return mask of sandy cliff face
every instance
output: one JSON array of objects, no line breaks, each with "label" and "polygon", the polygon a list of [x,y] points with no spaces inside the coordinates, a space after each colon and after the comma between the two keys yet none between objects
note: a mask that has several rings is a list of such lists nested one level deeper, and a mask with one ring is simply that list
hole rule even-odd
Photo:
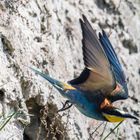
[{"label": "sandy cliff face", "polygon": [[[79,75],[81,71],[84,67],[82,57],[81,31],[79,21],[82,14],[86,15],[96,30],[99,31],[103,28],[106,32],[110,34],[110,39],[118,55],[128,79],[129,94],[130,98],[125,101],[121,101],[117,103],[119,107],[137,116],[140,116],[140,100],[139,96],[140,88],[140,8],[140,4],[139,0],[127,1],[119,3],[117,0],[69,0],[1,0],[0,3],[0,75],[0,113],[6,117],[11,112],[18,109],[22,109],[22,114],[15,115],[0,132],[0,140],[9,139],[19,140],[26,139],[34,140],[37,139],[65,139],[76,140],[99,139],[103,129],[104,125],[97,132],[93,134],[94,130],[100,123],[83,115],[74,107],[67,111],[57,114],[57,108],[61,108],[62,104],[65,100],[62,96],[43,79],[36,75],[25,66],[35,66],[43,70],[48,69],[50,75],[63,81],[67,81]],[[118,132],[112,134],[108,139],[114,139],[116,138],[125,140],[136,140],[140,139],[140,123],[132,120],[126,120],[119,128]],[[108,123],[104,135],[104,136],[116,125]]]}]

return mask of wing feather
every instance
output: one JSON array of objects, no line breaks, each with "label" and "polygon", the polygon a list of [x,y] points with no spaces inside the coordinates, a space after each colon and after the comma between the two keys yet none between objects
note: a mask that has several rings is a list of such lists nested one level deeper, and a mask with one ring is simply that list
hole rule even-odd
[{"label": "wing feather", "polygon": [[127,84],[124,72],[123,71],[122,67],[116,54],[107,36],[105,32],[103,30],[102,35],[100,32],[99,35],[99,39],[102,45],[107,56],[111,66],[112,66],[113,72],[114,75],[117,82],[123,87],[124,91],[125,92],[122,92],[118,95],[116,96],[118,97],[114,97],[114,101],[115,99],[116,98],[116,100],[119,99],[124,99],[128,98],[128,91]]},{"label": "wing feather", "polygon": [[[104,94],[105,93],[106,93],[113,90],[116,83],[115,83],[114,79],[110,66],[108,59],[97,36],[95,32],[95,30],[93,30],[86,17],[84,15],[83,17],[83,22],[80,18],[80,23],[81,25],[83,38],[82,41],[83,45],[82,50],[83,48],[83,53],[85,68],[79,77],[75,79],[70,81],[69,83],[74,86],[81,89],[81,90],[88,91],[91,93],[95,93],[93,92],[97,90],[102,90]],[[84,76],[84,81],[83,79]]]}]

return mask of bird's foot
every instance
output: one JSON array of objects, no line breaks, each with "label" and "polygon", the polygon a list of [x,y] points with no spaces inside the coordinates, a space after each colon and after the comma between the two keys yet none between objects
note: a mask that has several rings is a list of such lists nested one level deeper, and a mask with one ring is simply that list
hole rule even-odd
[{"label": "bird's foot", "polygon": [[65,103],[61,103],[63,104],[63,107],[56,112],[59,112],[64,111],[70,108],[70,106],[71,108],[73,104],[68,100],[67,99]]}]

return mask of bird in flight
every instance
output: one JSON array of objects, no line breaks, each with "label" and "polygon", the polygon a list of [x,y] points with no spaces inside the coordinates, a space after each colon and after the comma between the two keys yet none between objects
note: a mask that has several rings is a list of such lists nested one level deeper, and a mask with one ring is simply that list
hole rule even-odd
[{"label": "bird in flight", "polygon": [[[136,119],[136,117],[121,110],[113,105],[113,102],[124,99],[128,99],[128,91],[127,84],[124,72],[117,56],[105,32],[99,33],[99,38],[96,34],[95,31],[90,24],[86,17],[83,15],[83,19],[80,19],[81,28],[83,37],[82,42],[83,57],[85,66],[84,70],[81,72],[80,76],[66,83],[62,82],[51,77],[46,73],[44,73],[36,69],[30,67],[31,69],[51,83],[63,96],[68,98],[63,107],[60,111],[67,109],[73,105],[83,114],[89,117],[94,119],[99,120],[110,122],[121,122],[127,118]],[[69,103],[72,104],[69,106],[65,106]]]}]

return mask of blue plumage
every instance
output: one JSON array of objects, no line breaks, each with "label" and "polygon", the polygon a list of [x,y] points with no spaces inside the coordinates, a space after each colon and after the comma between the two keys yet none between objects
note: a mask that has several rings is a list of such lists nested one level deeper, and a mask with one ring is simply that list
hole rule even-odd
[{"label": "blue plumage", "polygon": [[110,63],[113,68],[116,79],[118,81],[121,83],[125,82],[125,79],[122,68],[115,52],[107,36],[105,32],[103,30],[103,34],[102,36],[99,32],[100,41],[106,54],[108,59]]},{"label": "blue plumage", "polygon": [[32,70],[48,81],[60,92],[62,96],[68,99],[71,103],[75,105],[80,112],[89,117],[99,120],[105,120],[105,118],[99,113],[99,109],[97,105],[93,102],[89,102],[82,91],[76,89],[68,90],[64,88],[64,83],[57,80],[53,78],[52,78],[47,74],[39,71],[39,70],[29,67]]},{"label": "blue plumage", "polygon": [[105,32],[103,30],[103,34],[99,33],[99,39],[106,54],[111,66],[113,74],[114,75],[117,82],[121,85],[122,85],[125,91],[123,94],[120,94],[121,98],[128,98],[128,90],[126,80],[122,67],[116,54],[107,36]]}]

